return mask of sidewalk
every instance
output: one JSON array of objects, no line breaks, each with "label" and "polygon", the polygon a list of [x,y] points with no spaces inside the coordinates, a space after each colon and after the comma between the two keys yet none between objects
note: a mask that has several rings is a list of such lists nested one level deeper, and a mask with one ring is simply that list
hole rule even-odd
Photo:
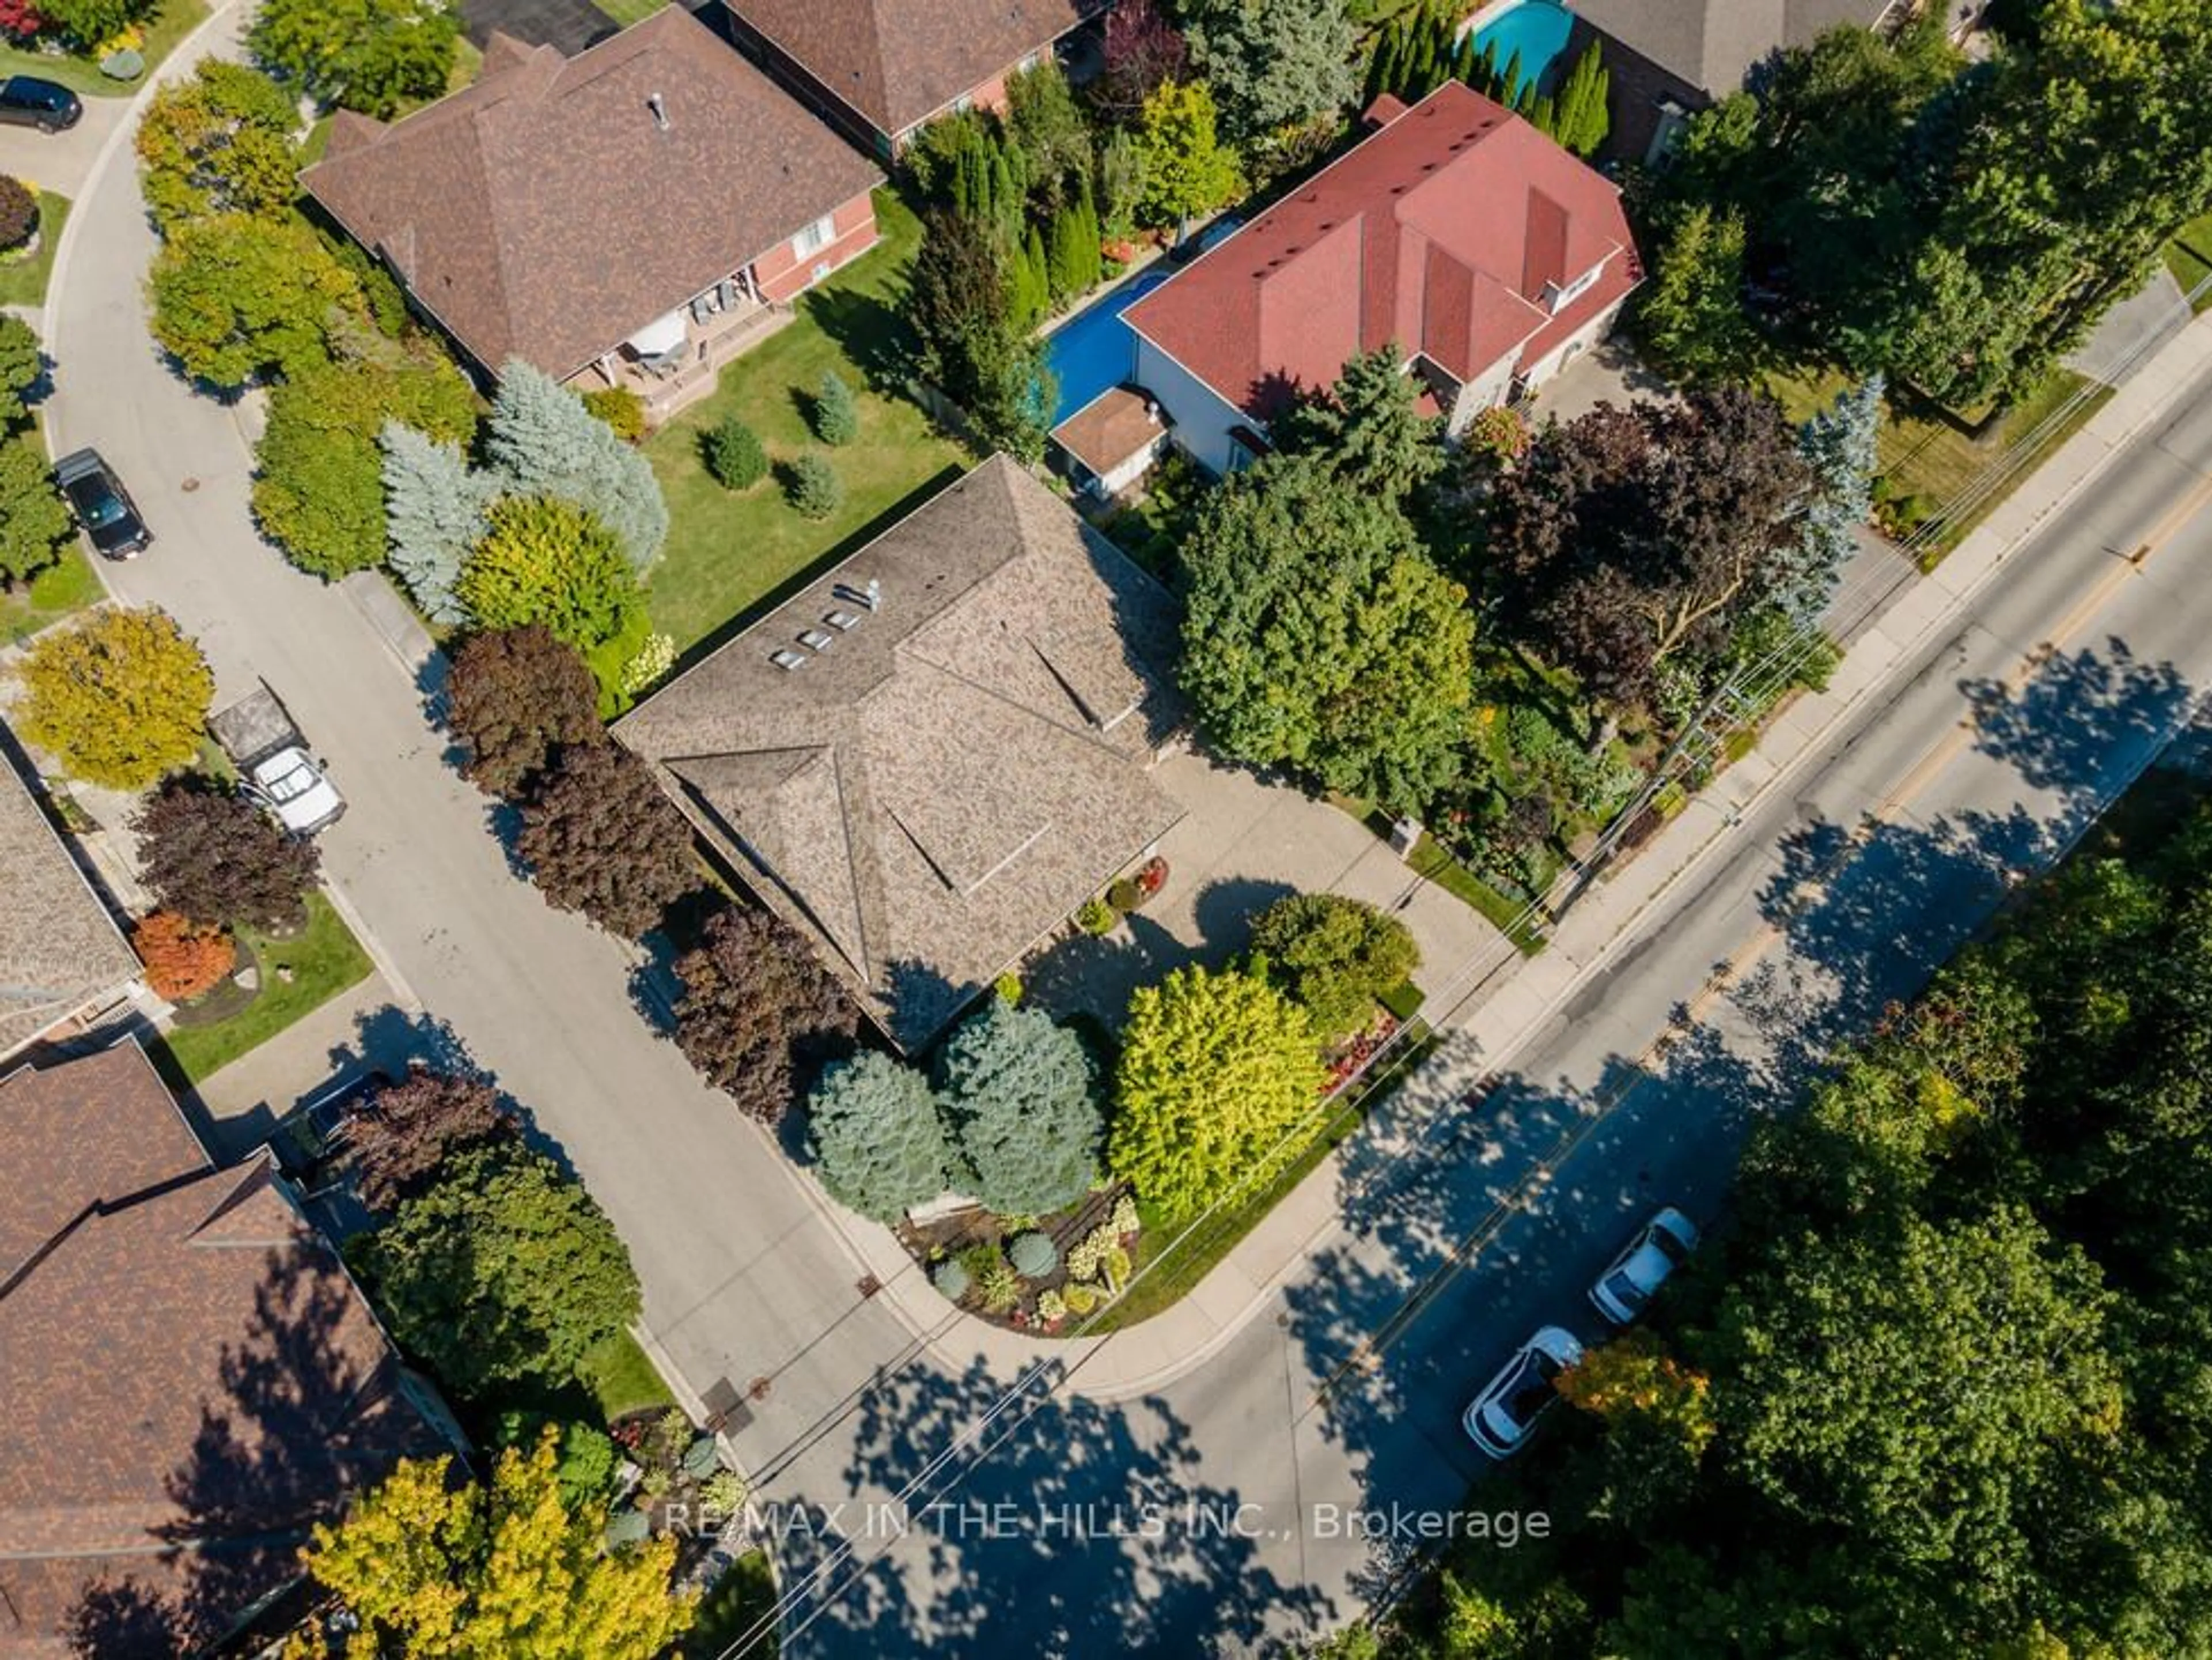
[{"label": "sidewalk", "polygon": [[856,1256],[883,1285],[878,1295],[943,1365],[957,1373],[980,1355],[1007,1377],[1041,1362],[1066,1367],[1070,1391],[1103,1402],[1145,1395],[1199,1368],[1255,1316],[1318,1245],[1342,1225],[1336,1199],[1351,1162],[1387,1158],[1393,1142],[1416,1134],[1432,1111],[1454,1103],[1509,1063],[1632,936],[1643,917],[1725,844],[1741,810],[1772,789],[1788,787],[1840,721],[1889,685],[1892,673],[1947,628],[2039,524],[2090,482],[2112,454],[2139,433],[2212,362],[2212,313],[2205,314],[2161,348],[2082,429],[2046,459],[1932,575],[1906,587],[1850,648],[1826,690],[1798,698],[1770,723],[1756,750],[1727,769],[1631,860],[1613,867],[1571,910],[1541,956],[1502,960],[1439,1023],[1449,1023],[1444,1045],[1399,1088],[1387,1109],[1290,1193],[1186,1298],[1150,1321],[1091,1340],[1035,1340],[951,1311],[890,1231],[823,1206]]}]

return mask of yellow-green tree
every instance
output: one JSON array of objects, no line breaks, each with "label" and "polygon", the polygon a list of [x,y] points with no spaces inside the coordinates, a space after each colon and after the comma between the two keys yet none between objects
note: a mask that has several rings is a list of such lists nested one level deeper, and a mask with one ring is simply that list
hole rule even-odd
[{"label": "yellow-green tree", "polygon": [[1138,214],[1146,223],[1159,227],[1176,226],[1220,207],[1242,190],[1242,174],[1235,152],[1220,143],[1217,128],[1217,112],[1212,93],[1204,81],[1182,83],[1170,81],[1160,86],[1146,101],[1140,126],[1147,166]]},{"label": "yellow-green tree", "polygon": [[[691,1624],[696,1593],[672,1594],[669,1582],[677,1548],[669,1535],[614,1551],[604,1547],[605,1506],[595,1501],[568,1505],[557,1484],[556,1438],[550,1430],[533,1452],[511,1448],[501,1455],[488,1483],[453,1484],[449,1458],[404,1462],[336,1528],[319,1524],[304,1557],[308,1573],[362,1620],[372,1653],[404,1653],[414,1660],[653,1660]],[[289,1650],[289,1660],[308,1660],[324,1651],[311,1642]]]},{"label": "yellow-green tree", "polygon": [[1140,1197],[1168,1216],[1188,1215],[1248,1178],[1256,1179],[1295,1149],[1287,1139],[1316,1107],[1324,1077],[1316,1037],[1306,1012],[1267,982],[1247,973],[1192,967],[1172,971],[1160,986],[1140,988],[1133,996],[1116,1079],[1116,1110],[1109,1145],[1109,1167],[1133,1183]]},{"label": "yellow-green tree", "polygon": [[25,738],[52,753],[71,775],[98,786],[125,790],[140,790],[195,757],[214,688],[212,675],[198,648],[165,611],[104,609],[40,639],[18,671],[27,692],[19,723]]}]

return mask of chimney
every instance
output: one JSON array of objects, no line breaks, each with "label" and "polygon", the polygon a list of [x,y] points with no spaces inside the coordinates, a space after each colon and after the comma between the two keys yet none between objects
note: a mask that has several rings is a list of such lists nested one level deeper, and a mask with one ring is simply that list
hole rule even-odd
[{"label": "chimney", "polygon": [[666,113],[663,94],[657,91],[651,94],[647,100],[658,130],[665,133],[671,130],[671,125]]}]

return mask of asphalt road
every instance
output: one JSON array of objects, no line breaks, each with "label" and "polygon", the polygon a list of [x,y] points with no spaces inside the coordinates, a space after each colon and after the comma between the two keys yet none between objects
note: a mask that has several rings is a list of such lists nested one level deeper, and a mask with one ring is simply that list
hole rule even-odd
[{"label": "asphalt road", "polygon": [[[1418,1158],[1352,1169],[1342,1200],[1353,1225],[1307,1262],[1271,1310],[1194,1375],[1127,1408],[1038,1395],[1001,1412],[981,1438],[988,1459],[961,1454],[885,1515],[865,1505],[894,1499],[1000,1396],[985,1374],[918,1376],[880,1393],[776,1482],[791,1583],[827,1563],[836,1596],[795,1612],[798,1653],[1200,1653],[1208,1633],[1251,1639],[1347,1617],[1488,1466],[1457,1425],[1466,1401],[1531,1329],[1550,1322],[1601,1335],[1584,1291],[1626,1237],[1661,1202],[1712,1219],[1747,1128],[1793,1101],[1822,1055],[1919,986],[2021,876],[2045,866],[2168,741],[2212,675],[2212,379],[2205,380],[2006,564],[1956,628],[1901,672],[1764,803],[1512,1061],[1480,1110],[1447,1112]],[[1346,1363],[1377,1333],[1381,1358],[1370,1371]],[[2120,555],[2154,544],[2140,567]]]},{"label": "asphalt road", "polygon": [[[908,1355],[908,1335],[854,1286],[860,1268],[778,1152],[696,1078],[631,1006],[632,952],[543,903],[509,872],[480,798],[452,773],[414,676],[345,594],[292,572],[249,528],[247,447],[230,412],[181,386],[146,338],[137,290],[151,249],[125,152],[88,188],[52,316],[59,391],[47,417],[56,448],[95,442],[122,471],[161,539],[146,558],[109,573],[122,599],[165,605],[203,641],[228,696],[265,676],[289,702],[353,805],[325,842],[328,868],[425,1014],[395,1009],[363,1037],[382,1059],[460,1045],[495,1074],[582,1174],[629,1241],[647,1286],[647,1323],[695,1385],[769,1380],[739,1445],[773,1475],[763,1492],[792,1582],[856,1536],[824,1604],[794,1614],[797,1652],[1193,1653],[1203,1637],[1341,1620],[1409,1539],[1363,1537],[1398,1505],[1449,1508],[1480,1464],[1455,1426],[1465,1397],[1534,1323],[1558,1319],[1589,1330],[1581,1290],[1649,1206],[1668,1201],[1711,1216],[1746,1128],[1786,1102],[1816,1056],[1924,976],[1997,902],[2007,874],[2038,866],[2160,745],[2212,670],[2212,520],[2174,517],[2212,460],[2212,392],[2129,450],[1984,592],[1972,617],[1735,831],[1735,839],[1529,1047],[1480,1113],[1453,1115],[1419,1160],[1352,1169],[1344,1203],[1355,1225],[1286,1286],[1276,1309],[1162,1396],[1121,1407],[1059,1397],[1000,1410],[975,1468],[932,1461],[999,1402],[1002,1379],[922,1364],[865,1387]],[[1663,1061],[1646,1055],[1689,999],[1694,1032]],[[913,1487],[908,1530],[856,1506]],[[1336,1374],[1378,1329],[1389,1338],[1372,1373]],[[2166,526],[2171,535],[2140,569],[2118,556]],[[879,1566],[848,1584],[844,1574],[888,1545]],[[1718,964],[1738,970],[1701,998]]]},{"label": "asphalt road", "polygon": [[75,239],[48,312],[58,389],[46,415],[54,453],[92,443],[119,470],[158,539],[144,556],[102,570],[120,600],[164,606],[202,643],[228,699],[264,677],[285,699],[350,804],[348,816],[321,838],[327,875],[368,921],[374,948],[421,1006],[375,1016],[358,1044],[381,1063],[442,1057],[456,1044],[494,1075],[583,1177],[627,1240],[647,1290],[646,1323],[697,1389],[771,1380],[747,1437],[780,1446],[817,1410],[907,1347],[904,1327],[857,1290],[862,1271],[778,1149],[698,1078],[631,1005],[635,952],[572,916],[554,912],[510,871],[483,798],[453,773],[416,678],[344,592],[292,570],[251,528],[249,450],[234,411],[188,389],[161,359],[143,323],[140,278],[154,251],[127,147],[114,153],[76,209]]}]

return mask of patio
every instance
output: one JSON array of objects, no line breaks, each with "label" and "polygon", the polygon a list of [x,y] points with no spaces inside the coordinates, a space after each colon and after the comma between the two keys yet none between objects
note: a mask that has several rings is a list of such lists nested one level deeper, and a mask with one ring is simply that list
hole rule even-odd
[{"label": "patio", "polygon": [[650,422],[657,425],[684,407],[714,391],[722,368],[797,318],[793,306],[753,299],[725,284],[731,291],[728,303],[702,316],[690,308],[683,313],[684,333],[680,344],[650,358],[632,355],[629,348],[595,364],[578,379],[630,390],[644,401]]},{"label": "patio", "polygon": [[1418,882],[1405,865],[1360,822],[1328,803],[1195,752],[1182,752],[1160,762],[1154,780],[1187,813],[1158,844],[1170,870],[1164,890],[1103,939],[1071,930],[1037,949],[1021,970],[1030,999],[1056,1014],[1086,1013],[1119,1030],[1132,992],[1193,961],[1218,968],[1248,946],[1254,918],[1271,903],[1294,892],[1330,891],[1369,902],[1403,918],[1420,946],[1423,965],[1413,977],[1424,991],[1436,996],[1472,957],[1503,958],[1513,952],[1500,932],[1459,900],[1431,884]]}]

